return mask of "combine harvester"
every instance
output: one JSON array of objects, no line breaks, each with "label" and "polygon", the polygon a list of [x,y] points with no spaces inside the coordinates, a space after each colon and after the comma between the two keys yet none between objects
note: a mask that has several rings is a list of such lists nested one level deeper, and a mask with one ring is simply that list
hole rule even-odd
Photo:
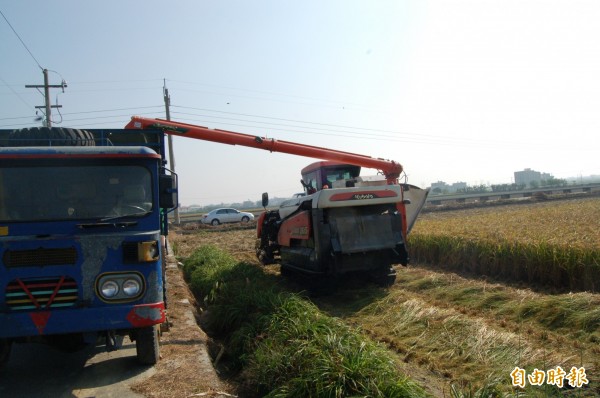
[{"label": "combine harvester", "polygon": [[[375,282],[386,287],[395,281],[396,273],[392,265],[397,264],[407,265],[409,258],[406,242],[406,238],[425,202],[428,191],[411,185],[398,183],[404,168],[397,162],[325,148],[222,130],[164,120],[133,117],[125,129],[142,129],[161,130],[167,134],[233,145],[240,145],[275,152],[279,152],[321,159],[303,169],[301,183],[304,189],[304,195],[284,202],[278,210],[266,210],[268,195],[263,193],[263,204],[265,211],[258,217],[256,254],[262,264],[280,263],[282,273],[299,273],[317,278],[335,276],[357,272],[366,274]],[[379,170],[380,176],[360,177],[361,166]]]}]

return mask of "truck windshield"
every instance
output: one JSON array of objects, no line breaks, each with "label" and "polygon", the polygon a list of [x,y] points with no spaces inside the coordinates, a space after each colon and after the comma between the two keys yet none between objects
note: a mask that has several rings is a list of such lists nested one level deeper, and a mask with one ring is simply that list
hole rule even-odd
[{"label": "truck windshield", "polygon": [[0,221],[9,222],[27,222],[36,221],[97,219],[126,216],[143,216],[153,209],[151,174],[147,168],[140,166],[110,165],[112,166],[84,166],[70,167],[66,166],[8,167],[0,167]]}]

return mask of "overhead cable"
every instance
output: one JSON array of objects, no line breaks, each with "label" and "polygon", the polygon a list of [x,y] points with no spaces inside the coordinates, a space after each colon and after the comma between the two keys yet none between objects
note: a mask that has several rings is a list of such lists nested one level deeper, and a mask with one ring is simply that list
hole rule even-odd
[{"label": "overhead cable", "polygon": [[0,9],[0,14],[4,19],[12,30],[19,40],[24,47],[36,63],[38,67],[42,70],[44,69],[32,53],[27,46],[13,27],[8,20],[1,10]]}]

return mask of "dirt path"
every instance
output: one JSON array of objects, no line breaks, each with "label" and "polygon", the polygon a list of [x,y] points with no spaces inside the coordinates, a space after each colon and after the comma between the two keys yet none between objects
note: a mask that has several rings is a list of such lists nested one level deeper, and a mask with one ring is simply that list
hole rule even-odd
[{"label": "dirt path", "polygon": [[198,326],[196,319],[198,307],[183,278],[172,250],[168,256],[167,277],[168,284],[167,295],[168,316],[171,325],[169,331],[162,334],[161,339],[161,359],[155,367],[153,375],[135,384],[132,390],[147,397],[165,398],[198,396],[207,397],[229,397],[234,396],[233,392],[234,388],[219,378],[213,366],[207,350],[208,337]]},{"label": "dirt path", "polygon": [[108,398],[142,398],[143,396],[130,390],[131,384],[148,378],[155,372],[154,368],[141,366],[137,363],[135,344],[125,339],[122,349],[108,353],[103,347],[90,346],[83,350],[73,353],[61,352],[47,345],[35,344],[14,344],[10,362],[0,371],[0,397],[35,398],[83,398],[87,397]]}]

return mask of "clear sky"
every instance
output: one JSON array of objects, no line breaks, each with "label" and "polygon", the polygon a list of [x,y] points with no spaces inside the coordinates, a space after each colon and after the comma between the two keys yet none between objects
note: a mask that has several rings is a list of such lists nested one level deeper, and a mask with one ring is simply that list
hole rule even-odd
[{"label": "clear sky", "polygon": [[[51,90],[52,103],[63,105],[59,112],[53,111],[54,126],[81,128],[122,128],[132,115],[164,118],[163,78],[171,96],[173,120],[304,143],[396,160],[403,164],[410,183],[425,187],[437,181],[483,184],[512,183],[513,172],[529,168],[563,178],[600,173],[600,1],[552,0],[447,1],[267,0],[156,1],[0,0],[0,125],[7,129],[35,126],[35,106],[44,105],[43,95],[25,84],[43,84],[42,67],[50,70],[50,84],[68,83],[66,90]],[[180,200],[183,205],[259,200],[262,192],[281,197],[301,191],[300,172],[312,159],[176,137],[174,141],[176,169],[180,177]]]}]

